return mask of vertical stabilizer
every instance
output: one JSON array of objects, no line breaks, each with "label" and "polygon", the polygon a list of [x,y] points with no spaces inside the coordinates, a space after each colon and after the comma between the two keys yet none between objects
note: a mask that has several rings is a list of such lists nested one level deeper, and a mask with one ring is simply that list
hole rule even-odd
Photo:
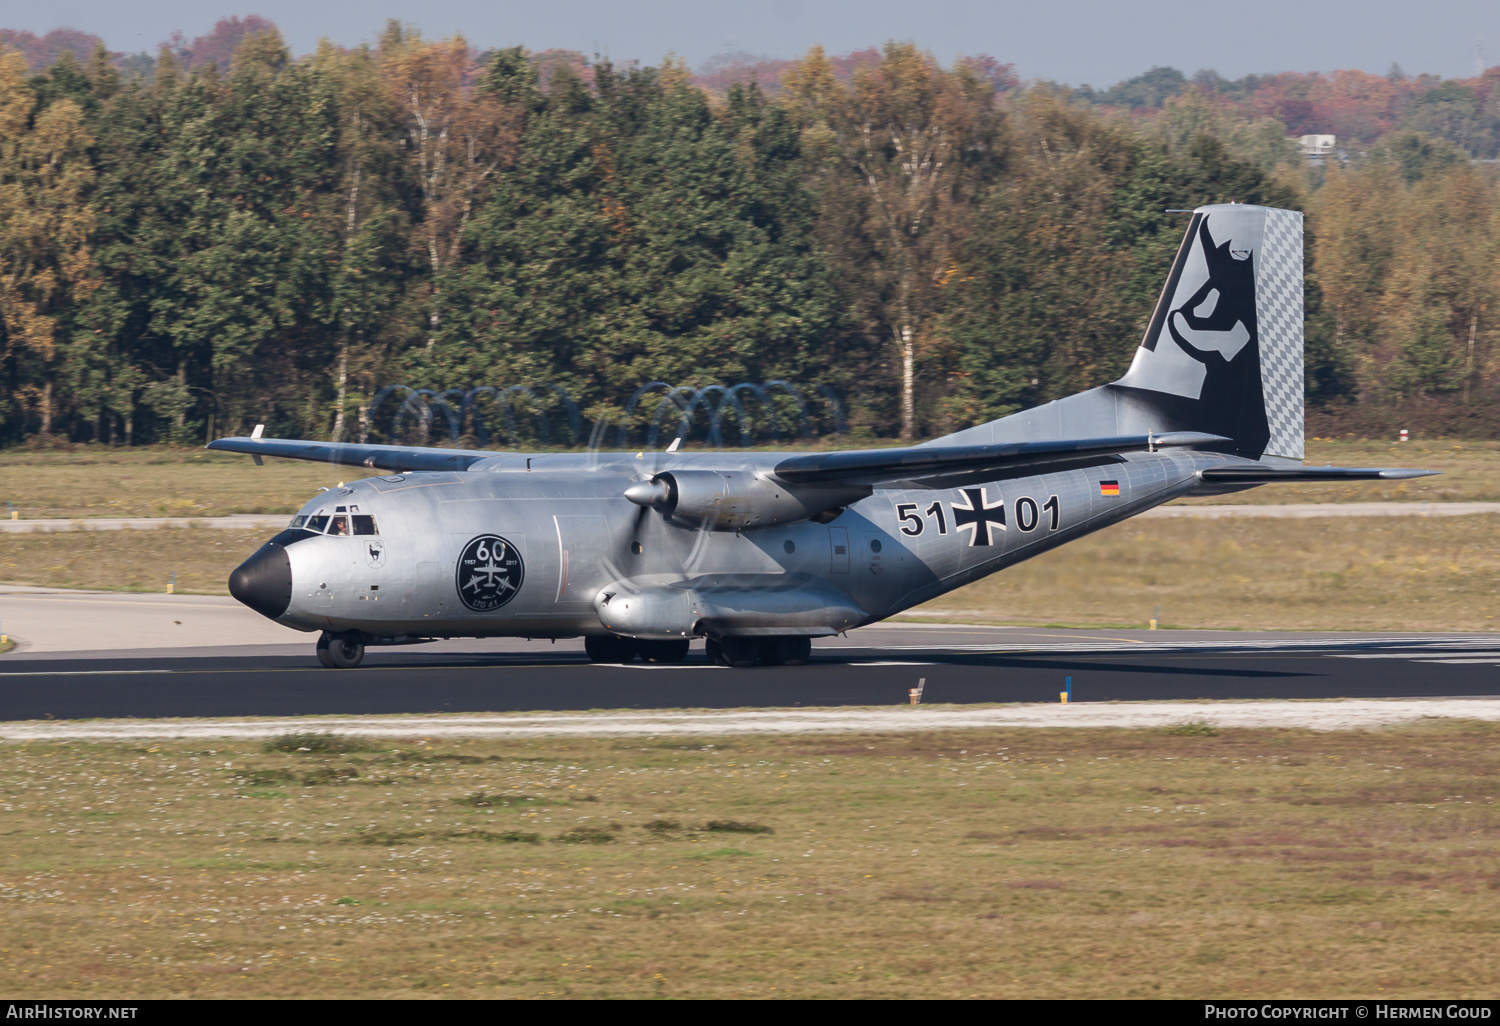
[{"label": "vertical stabilizer", "polygon": [[1234,453],[1271,463],[1303,457],[1303,215],[1299,212],[1251,205],[1223,204],[1196,209],[1128,373],[1118,381],[944,437],[937,444],[977,444],[1083,438],[1175,431],[1198,431],[1230,438]]},{"label": "vertical stabilizer", "polygon": [[1173,429],[1205,431],[1233,438],[1238,452],[1300,459],[1303,454],[1303,352],[1302,213],[1264,207],[1232,204],[1197,208],[1129,372],[1112,387],[1137,391],[1148,406],[1157,407]]}]

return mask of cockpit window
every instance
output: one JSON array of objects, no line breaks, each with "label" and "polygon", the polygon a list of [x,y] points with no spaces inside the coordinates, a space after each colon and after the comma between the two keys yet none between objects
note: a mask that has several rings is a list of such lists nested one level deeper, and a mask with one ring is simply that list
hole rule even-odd
[{"label": "cockpit window", "polygon": [[327,526],[329,519],[328,515],[315,515],[308,518],[305,529],[315,533],[323,533]]},{"label": "cockpit window", "polygon": [[331,525],[327,533],[336,536],[345,536],[349,534],[348,517],[344,515],[337,515],[332,518]]},{"label": "cockpit window", "polygon": [[288,529],[299,529],[305,524],[308,518],[306,515],[297,515],[291,522]]},{"label": "cockpit window", "polygon": [[353,522],[353,534],[358,535],[378,535],[375,519],[372,515],[354,514],[352,518]]}]

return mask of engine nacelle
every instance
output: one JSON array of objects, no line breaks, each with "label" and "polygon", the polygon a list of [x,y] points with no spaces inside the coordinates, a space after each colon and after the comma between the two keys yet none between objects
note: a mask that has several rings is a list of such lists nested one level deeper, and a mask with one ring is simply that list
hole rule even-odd
[{"label": "engine nacelle", "polygon": [[795,523],[807,520],[831,520],[849,504],[869,496],[873,490],[866,485],[790,486],[772,476],[745,471],[710,471],[688,470],[662,473],[626,488],[625,497],[636,504],[657,510],[673,522],[718,531],[736,531]]}]

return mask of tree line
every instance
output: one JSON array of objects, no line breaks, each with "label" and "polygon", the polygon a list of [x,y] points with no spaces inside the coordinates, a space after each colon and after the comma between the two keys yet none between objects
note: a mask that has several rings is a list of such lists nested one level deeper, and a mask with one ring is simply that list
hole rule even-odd
[{"label": "tree line", "polygon": [[594,418],[619,419],[630,392],[653,379],[691,386],[777,379],[835,389],[857,434],[909,438],[949,431],[1108,381],[1126,368],[1183,231],[1178,208],[1234,200],[1308,210],[1308,393],[1328,416],[1359,419],[1414,403],[1447,422],[1487,431],[1496,394],[1490,342],[1500,231],[1494,169],[1435,135],[1392,130],[1359,159],[1310,169],[1263,120],[1197,89],[1171,99],[1172,116],[1144,121],[1046,83],[1023,87],[980,58],[946,65],[899,42],[852,66],[815,49],[780,73],[773,97],[752,82],[706,91],[680,63],[627,67],[505,50],[478,55],[460,38],[430,40],[392,23],[373,45],[293,58],[273,27],[245,34],[229,60],[192,64],[164,48],[147,77],[126,74],[102,47],[81,61],[66,51],[39,74],[14,49],[0,57],[0,441],[192,442],[266,423],[270,434],[345,439],[371,436],[368,402],[383,387],[561,386]]}]

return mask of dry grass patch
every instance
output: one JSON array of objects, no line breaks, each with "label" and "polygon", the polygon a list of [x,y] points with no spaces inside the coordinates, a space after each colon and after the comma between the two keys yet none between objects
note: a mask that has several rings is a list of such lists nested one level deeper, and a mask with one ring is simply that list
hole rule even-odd
[{"label": "dry grass patch", "polygon": [[172,571],[177,571],[177,592],[226,595],[229,573],[265,541],[270,532],[183,528],[177,529],[67,532],[56,534],[17,534],[0,536],[0,582],[55,587],[140,592],[165,592]]},{"label": "dry grass patch", "polygon": [[[0,981],[14,997],[317,996],[847,996],[1480,997],[1494,992],[1493,946],[1500,931],[1500,726],[1446,721],[1378,732],[1019,730],[828,738],[738,737],[726,741],[534,739],[420,743],[362,752],[267,751],[252,742],[6,745],[0,754]],[[713,823],[770,828],[727,837]],[[467,802],[472,796],[528,796],[527,802]]]},{"label": "dry grass patch", "polygon": [[248,457],[191,448],[156,446],[130,449],[81,444],[67,449],[12,449],[0,452],[0,500],[10,500],[24,519],[108,517],[219,516],[241,513],[290,515],[310,498],[318,488],[371,475],[364,469],[268,458],[263,467],[255,467]]},{"label": "dry grass patch", "polygon": [[1500,626],[1500,515],[1437,518],[1405,517],[1312,520],[1126,521],[918,607],[925,614],[955,611],[955,618],[1010,623],[1043,623],[1145,627],[1158,605],[1164,627],[1302,630],[1486,631]]},{"label": "dry grass patch", "polygon": [[1402,481],[1270,485],[1230,495],[1187,499],[1180,502],[1193,505],[1399,502],[1500,501],[1500,442],[1477,441],[1425,440],[1408,442],[1314,439],[1306,441],[1306,465],[1412,467],[1440,471],[1441,476]]}]

